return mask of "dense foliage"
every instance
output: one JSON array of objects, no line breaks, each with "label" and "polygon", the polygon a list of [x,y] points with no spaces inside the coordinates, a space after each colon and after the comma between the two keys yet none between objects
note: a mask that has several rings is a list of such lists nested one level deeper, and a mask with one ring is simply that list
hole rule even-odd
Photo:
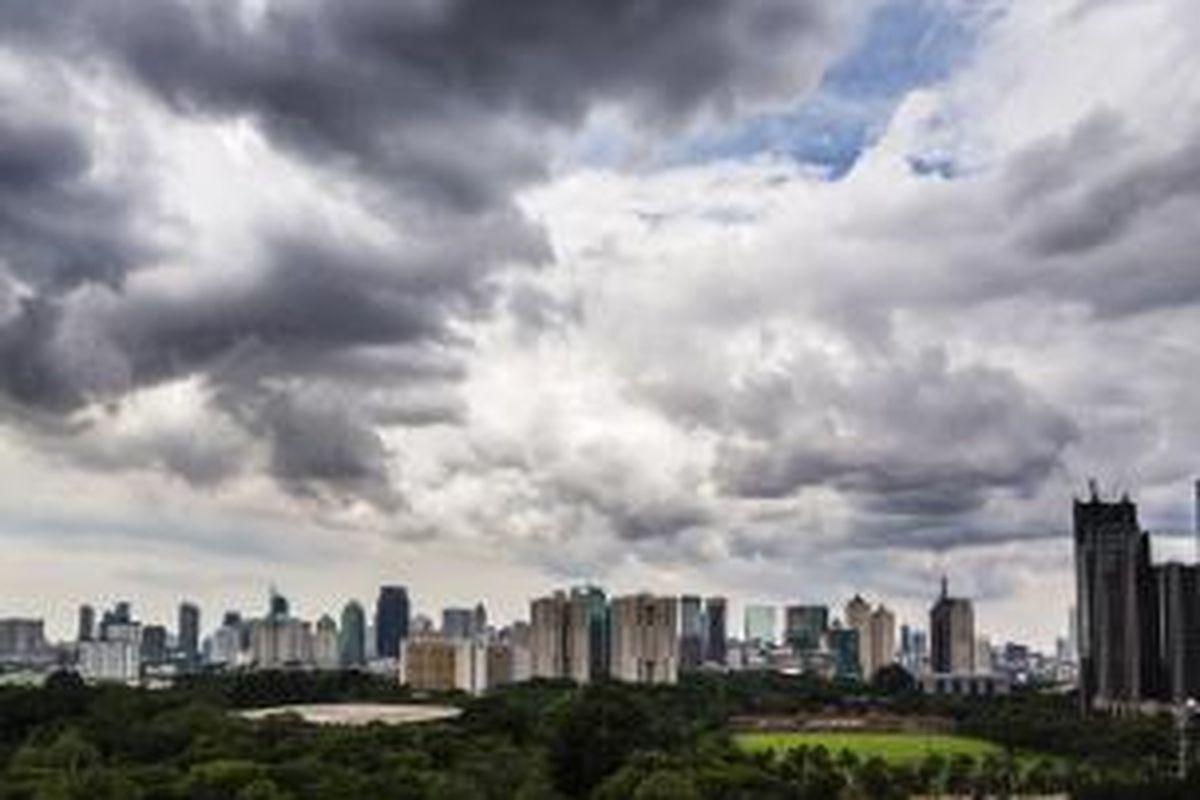
[{"label": "dense foliage", "polygon": [[[989,793],[1070,791],[1078,797],[1197,797],[1200,789],[1171,780],[1175,754],[1169,718],[1080,718],[1071,698],[1033,695],[972,702],[919,697],[903,680],[872,688],[828,685],[815,680],[764,674],[698,675],[672,688],[642,688],[606,683],[580,689],[565,683],[533,683],[474,700],[459,696],[435,698],[462,705],[466,712],[457,720],[408,726],[315,727],[287,717],[252,723],[229,713],[231,709],[288,703],[345,700],[400,701],[413,699],[391,683],[360,674],[320,675],[262,673],[224,678],[199,678],[165,691],[86,687],[70,676],[58,676],[42,689],[0,689],[0,800],[32,799],[256,800],[326,798],[550,799],[769,798],[905,797],[917,792]],[[1001,753],[981,758],[931,756],[916,764],[896,765],[814,747],[779,754],[742,752],[731,742],[730,718],[827,710],[842,714],[879,713],[937,715],[954,721],[959,730],[999,743]]]}]

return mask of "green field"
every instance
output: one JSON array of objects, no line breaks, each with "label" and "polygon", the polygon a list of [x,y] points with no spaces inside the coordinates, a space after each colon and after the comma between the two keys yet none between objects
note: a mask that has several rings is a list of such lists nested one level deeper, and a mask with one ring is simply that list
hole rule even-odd
[{"label": "green field", "polygon": [[965,754],[977,759],[1000,750],[996,745],[983,740],[947,734],[928,733],[780,732],[776,733],[748,733],[736,735],[735,739],[740,746],[752,752],[768,750],[781,751],[802,746],[814,747],[820,744],[834,756],[846,749],[861,758],[879,757],[891,763],[910,763],[922,760],[929,754],[938,753],[948,758],[960,754]]}]

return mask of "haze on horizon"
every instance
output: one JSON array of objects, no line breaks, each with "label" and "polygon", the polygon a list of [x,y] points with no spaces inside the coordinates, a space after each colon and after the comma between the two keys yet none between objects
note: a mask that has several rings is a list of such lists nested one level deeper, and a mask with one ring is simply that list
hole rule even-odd
[{"label": "haze on horizon", "polygon": [[[201,602],[208,626],[225,607],[259,608],[272,582],[308,614],[371,598],[379,582],[407,583],[420,610],[484,599],[500,619],[523,615],[530,595],[588,579],[616,590],[722,593],[740,601],[844,601],[859,590],[920,624],[944,571],[957,592],[974,597],[982,631],[1045,644],[1064,631],[1071,581],[1070,501],[1094,475],[1109,493],[1133,493],[1149,529],[1190,529],[1200,441],[1200,225],[1200,5],[1189,0],[337,0],[0,0],[0,611],[44,615],[65,636],[76,604],[125,598],[162,619],[182,596]],[[1191,555],[1178,537],[1162,548]]]}]

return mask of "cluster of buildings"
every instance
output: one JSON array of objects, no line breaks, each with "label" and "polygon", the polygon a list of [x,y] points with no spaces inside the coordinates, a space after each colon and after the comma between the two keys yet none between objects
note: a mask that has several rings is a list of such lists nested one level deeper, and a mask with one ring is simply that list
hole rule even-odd
[{"label": "cluster of buildings", "polygon": [[[1180,704],[1200,697],[1200,565],[1175,561],[1153,564],[1150,534],[1141,528],[1136,505],[1126,496],[1114,502],[1103,501],[1093,484],[1090,498],[1074,503],[1074,540],[1077,596],[1075,629],[1078,639],[1081,697],[1088,707],[1123,709],[1161,703]],[[1200,482],[1196,487],[1197,528],[1200,532]]]}]

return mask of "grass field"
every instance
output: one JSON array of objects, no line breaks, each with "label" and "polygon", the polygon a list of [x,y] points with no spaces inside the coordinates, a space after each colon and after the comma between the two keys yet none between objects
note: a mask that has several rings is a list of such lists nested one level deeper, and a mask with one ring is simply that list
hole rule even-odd
[{"label": "grass field", "polygon": [[982,740],[948,734],[898,733],[779,732],[775,733],[752,733],[740,734],[735,737],[740,746],[750,751],[776,750],[781,751],[802,746],[823,746],[834,756],[844,750],[851,751],[861,758],[879,757],[891,763],[910,763],[922,760],[929,754],[938,753],[948,758],[960,754],[966,754],[978,759],[990,753],[999,753],[997,745]]}]

